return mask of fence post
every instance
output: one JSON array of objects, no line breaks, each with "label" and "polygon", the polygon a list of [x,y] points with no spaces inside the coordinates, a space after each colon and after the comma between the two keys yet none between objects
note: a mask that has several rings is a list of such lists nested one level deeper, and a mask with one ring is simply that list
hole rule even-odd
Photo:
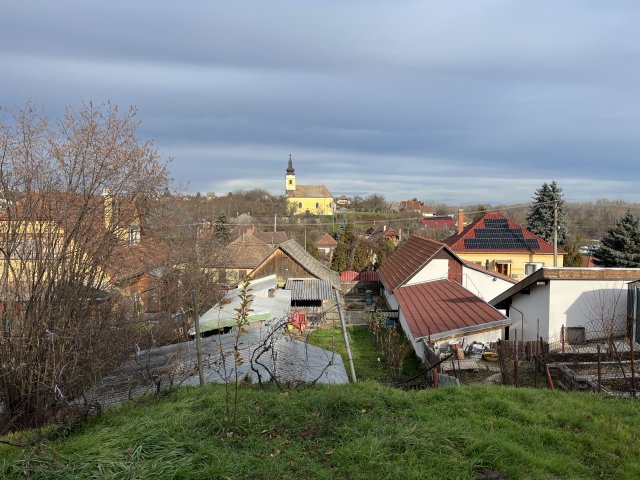
[{"label": "fence post", "polygon": [[565,325],[563,324],[561,328],[561,338],[562,350],[562,354],[566,353],[565,352]]},{"label": "fence post", "polygon": [[597,345],[597,391],[601,393],[601,348],[599,342]]}]

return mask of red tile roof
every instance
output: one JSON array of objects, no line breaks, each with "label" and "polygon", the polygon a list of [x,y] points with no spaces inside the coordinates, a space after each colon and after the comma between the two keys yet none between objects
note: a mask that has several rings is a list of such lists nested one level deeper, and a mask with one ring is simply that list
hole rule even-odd
[{"label": "red tile roof", "polygon": [[397,249],[377,270],[386,287],[392,291],[397,287],[401,285],[411,278],[415,273],[441,250],[444,246],[443,244],[423,237],[416,236],[412,236]]},{"label": "red tile roof", "polygon": [[484,324],[489,328],[498,328],[490,323],[506,320],[506,317],[481,299],[470,292],[457,283],[447,280],[437,280],[424,283],[401,287],[394,291],[401,310],[414,339],[431,336],[442,337],[445,333],[460,329],[471,327],[480,327],[475,331],[481,331]]},{"label": "red tile roof", "polygon": [[455,222],[453,218],[449,216],[434,216],[432,217],[419,217],[418,221],[420,222],[423,228],[433,230],[455,230]]},{"label": "red tile roof", "polygon": [[[553,245],[527,230],[512,220],[499,213],[489,213],[470,224],[460,233],[453,235],[443,241],[456,253],[483,253],[498,252],[521,253],[532,253],[553,254]],[[525,241],[531,241],[531,243],[537,243],[537,248],[531,248],[518,241],[516,237],[507,230],[501,233],[499,238],[508,241],[515,241],[523,245],[516,248],[471,248],[465,245],[465,240],[471,240],[476,239],[476,230],[487,228],[485,220],[506,220],[510,230],[520,230]],[[566,254],[564,250],[558,248],[558,254]]]},{"label": "red tile roof", "polygon": [[324,233],[326,234],[316,242],[315,245],[319,247],[333,247],[337,245],[337,241],[332,237],[328,234]]}]

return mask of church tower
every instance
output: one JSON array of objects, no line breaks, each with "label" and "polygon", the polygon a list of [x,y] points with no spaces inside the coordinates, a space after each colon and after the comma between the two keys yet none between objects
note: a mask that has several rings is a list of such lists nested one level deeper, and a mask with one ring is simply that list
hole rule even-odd
[{"label": "church tower", "polygon": [[296,189],[295,171],[292,164],[292,158],[290,153],[288,163],[288,167],[286,171],[285,182],[285,190],[287,194],[290,192],[295,191]]}]

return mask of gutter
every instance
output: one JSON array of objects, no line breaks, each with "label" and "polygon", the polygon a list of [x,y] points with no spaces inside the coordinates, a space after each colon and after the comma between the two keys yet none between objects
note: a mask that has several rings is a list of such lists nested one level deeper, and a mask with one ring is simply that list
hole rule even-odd
[{"label": "gutter", "polygon": [[[509,319],[505,319],[478,325],[470,326],[444,332],[437,334],[430,334],[430,340],[438,340],[475,333],[483,331],[512,325],[512,321]],[[429,336],[423,336],[414,340],[415,343],[429,339]]]}]

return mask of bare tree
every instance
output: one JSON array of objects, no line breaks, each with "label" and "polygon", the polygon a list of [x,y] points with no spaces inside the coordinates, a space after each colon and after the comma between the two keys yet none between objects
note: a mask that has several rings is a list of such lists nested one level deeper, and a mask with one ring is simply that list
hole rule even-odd
[{"label": "bare tree", "polygon": [[0,123],[0,190],[5,206],[0,219],[0,408],[9,419],[8,426],[33,425],[47,421],[53,413],[66,406],[106,371],[132,351],[138,331],[129,321],[110,282],[109,269],[119,246],[138,240],[146,202],[161,192],[168,182],[167,169],[151,142],[140,140],[135,132],[139,125],[134,108],[124,112],[109,104],[96,107],[89,103],[78,110],[69,108],[61,120],[52,123],[31,104],[17,113],[6,109]]}]

